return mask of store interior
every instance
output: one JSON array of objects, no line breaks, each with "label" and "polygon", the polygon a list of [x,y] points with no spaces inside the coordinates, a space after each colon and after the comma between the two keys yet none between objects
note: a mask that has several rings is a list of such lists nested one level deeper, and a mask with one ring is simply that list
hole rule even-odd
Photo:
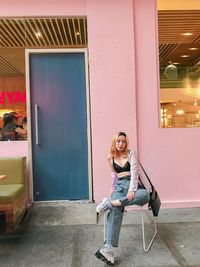
[{"label": "store interior", "polygon": [[[23,120],[27,119],[29,121],[27,117],[26,83],[25,49],[37,49],[72,48],[83,48],[87,47],[87,19],[84,17],[69,17],[27,18],[0,18],[0,28],[1,32],[0,39],[0,141],[12,141],[25,140],[25,137],[21,138],[20,134],[14,138],[2,138],[2,132],[7,133],[14,128],[13,123],[18,127],[23,128]],[[13,114],[13,120],[8,124],[11,124],[4,130],[5,122],[8,123],[5,117],[9,114]]]}]

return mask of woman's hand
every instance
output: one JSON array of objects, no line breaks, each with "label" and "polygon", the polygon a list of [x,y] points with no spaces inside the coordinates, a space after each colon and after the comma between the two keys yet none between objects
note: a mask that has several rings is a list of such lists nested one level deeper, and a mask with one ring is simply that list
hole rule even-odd
[{"label": "woman's hand", "polygon": [[134,199],[135,193],[136,192],[130,191],[129,191],[127,195],[128,200],[130,201]]}]

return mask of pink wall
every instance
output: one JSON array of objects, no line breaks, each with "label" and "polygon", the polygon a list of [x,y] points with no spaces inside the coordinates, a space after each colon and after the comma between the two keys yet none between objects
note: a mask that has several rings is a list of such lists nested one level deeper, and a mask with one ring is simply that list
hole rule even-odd
[{"label": "pink wall", "polygon": [[88,39],[89,49],[90,76],[91,106],[92,114],[91,118],[92,124],[93,167],[94,181],[94,199],[99,202],[102,197],[110,193],[110,171],[107,160],[107,155],[109,151],[113,135],[120,130],[126,131],[130,135],[132,143],[136,141],[135,131],[134,78],[134,48],[132,10],[132,0],[116,0],[106,1],[108,0],[98,1],[90,0],[87,7],[89,40]]},{"label": "pink wall", "polygon": [[27,156],[28,154],[28,145],[27,141],[15,141],[9,142],[9,141],[7,142],[0,142],[0,157],[9,157],[9,156],[13,157],[18,156]]},{"label": "pink wall", "polygon": [[8,16],[10,17],[17,16],[63,16],[86,15],[86,4],[87,0],[56,0],[58,1],[52,0],[28,0],[30,1],[24,0],[7,0],[2,3],[1,2],[0,16]]},{"label": "pink wall", "polygon": [[158,76],[159,68],[158,55],[156,19],[157,13],[156,0],[134,0],[134,11],[136,50],[136,66],[137,92],[138,140],[140,157],[146,168],[149,168],[154,183],[158,189],[163,202],[163,206],[172,207],[179,207],[200,206],[200,200],[199,193],[200,181],[197,168],[199,163],[200,153],[200,144],[199,140],[200,132],[200,128],[183,129],[159,129],[159,93]]},{"label": "pink wall", "polygon": [[[98,201],[105,195],[109,194],[110,190],[110,172],[107,161],[107,156],[113,135],[119,130],[123,130],[129,133],[132,143],[136,143],[135,119],[134,66],[133,62],[134,56],[133,24],[132,15],[133,11],[132,4],[132,0],[126,0],[126,5],[123,0],[106,0],[100,1],[96,0],[80,1],[39,1],[21,1],[17,3],[13,0],[7,1],[0,10],[0,16],[38,16],[42,15],[46,16],[51,15],[85,15],[87,12],[88,24],[88,32],[90,76],[91,110],[93,170],[94,199]],[[21,154],[20,147],[15,147],[16,151]],[[0,156],[4,154],[4,150],[0,150]],[[27,148],[22,147],[22,152]]]},{"label": "pink wall", "polygon": [[[87,15],[88,21],[88,39],[90,74],[91,114],[92,138],[93,173],[94,198],[97,202],[104,196],[109,194],[110,188],[110,173],[107,162],[107,154],[110,147],[111,139],[115,132],[123,130],[129,134],[132,146],[138,145],[140,158],[144,164],[150,171],[154,183],[158,189],[162,199],[166,207],[198,206],[200,202],[198,189],[200,184],[197,174],[198,159],[200,155],[198,139],[200,129],[159,129],[159,122],[158,56],[156,29],[156,0],[101,0],[72,0],[42,1],[8,0],[1,4],[0,16],[54,16]],[[28,154],[27,142],[16,142],[12,145],[0,143],[0,155]]]}]

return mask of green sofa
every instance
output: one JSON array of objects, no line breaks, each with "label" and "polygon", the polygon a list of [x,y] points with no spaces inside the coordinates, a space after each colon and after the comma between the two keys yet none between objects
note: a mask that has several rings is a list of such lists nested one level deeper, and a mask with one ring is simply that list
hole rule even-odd
[{"label": "green sofa", "polygon": [[0,180],[0,212],[5,214],[6,224],[6,230],[8,231],[13,229],[24,213],[27,208],[28,194],[27,194],[26,171],[26,157],[0,157],[0,175],[6,175],[5,179]]}]

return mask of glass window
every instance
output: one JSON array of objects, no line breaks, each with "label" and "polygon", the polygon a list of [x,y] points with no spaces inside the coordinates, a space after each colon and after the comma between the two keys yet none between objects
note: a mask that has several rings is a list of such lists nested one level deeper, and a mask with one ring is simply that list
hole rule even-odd
[{"label": "glass window", "polygon": [[27,119],[25,77],[25,48],[32,48],[78,48],[87,47],[87,21],[85,17],[67,18],[52,17],[48,18],[1,18],[0,21],[0,100],[0,141],[27,140],[27,122],[29,118]]},{"label": "glass window", "polygon": [[[159,49],[160,75],[160,109],[161,127],[166,128],[196,127],[200,127],[200,42],[200,10],[191,7],[187,10],[182,10],[182,0],[175,3],[171,1],[165,1],[159,0],[158,9],[158,27]],[[172,8],[172,4],[174,4],[174,8]]]}]

